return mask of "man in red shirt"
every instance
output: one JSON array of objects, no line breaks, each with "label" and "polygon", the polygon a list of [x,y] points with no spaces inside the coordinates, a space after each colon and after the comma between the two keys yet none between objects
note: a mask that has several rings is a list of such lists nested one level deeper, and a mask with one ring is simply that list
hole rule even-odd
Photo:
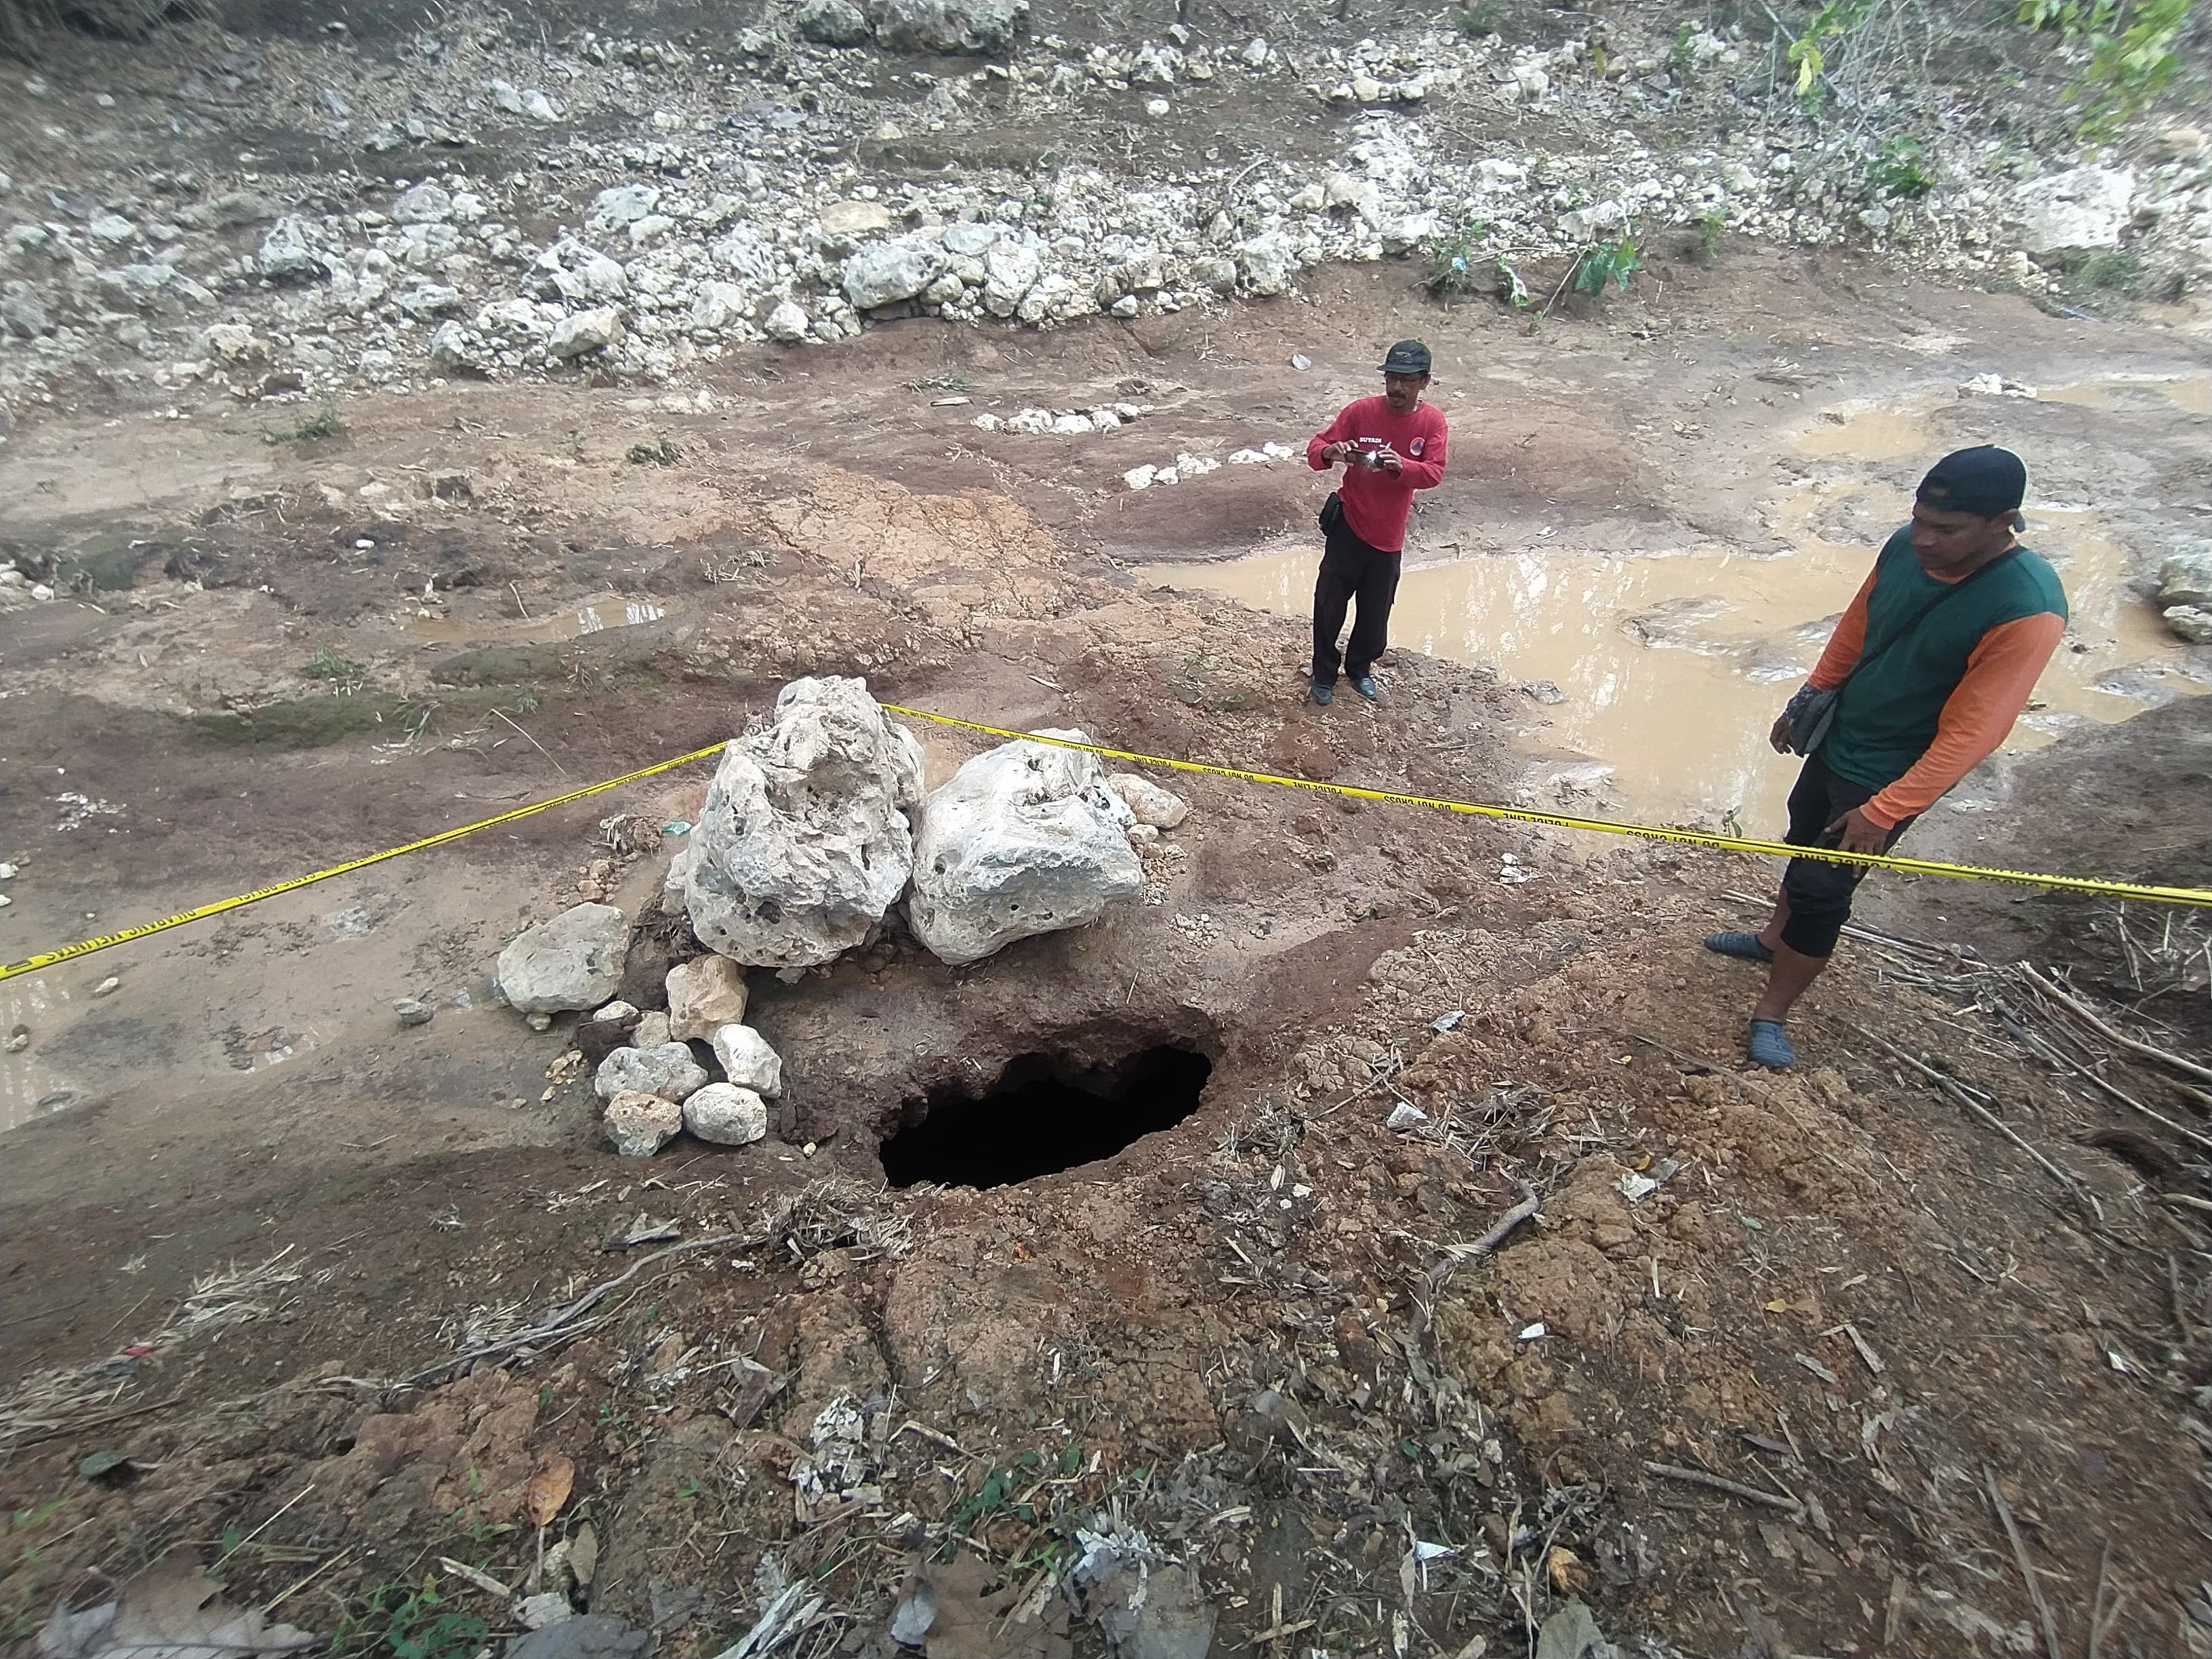
[{"label": "man in red shirt", "polygon": [[[1309,441],[1308,462],[1317,471],[1344,464],[1346,475],[1321,512],[1325,548],[1315,589],[1311,696],[1318,705],[1331,702],[1340,663],[1358,695],[1372,702],[1378,695],[1370,666],[1386,647],[1388,618],[1396,590],[1413,492],[1437,486],[1445,471],[1447,427],[1443,413],[1422,401],[1430,381],[1431,352],[1421,342],[1405,339],[1390,347],[1382,367],[1386,392],[1346,404],[1328,427]],[[1357,612],[1340,659],[1337,642],[1350,604],[1356,597]]]}]

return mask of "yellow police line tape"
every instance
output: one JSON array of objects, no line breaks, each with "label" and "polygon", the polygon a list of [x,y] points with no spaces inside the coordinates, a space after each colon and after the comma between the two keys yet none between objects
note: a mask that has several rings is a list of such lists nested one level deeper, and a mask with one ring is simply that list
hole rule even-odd
[{"label": "yellow police line tape", "polygon": [[[1419,806],[1481,817],[1588,831],[1629,835],[1694,846],[1784,858],[1806,857],[1920,874],[1994,881],[2150,902],[2212,908],[2212,890],[2178,888],[1955,864],[1890,854],[1855,854],[1688,830],[1621,823],[1526,809],[1427,797],[1140,753],[1006,728],[900,705],[883,704],[886,713],[1002,738],[1036,741],[1131,763],[1379,802]],[[386,850],[113,933],[87,939],[0,967],[0,981],[205,919],[526,817],[717,755],[727,745],[720,742],[611,779]]]},{"label": "yellow police line tape", "polygon": [[87,939],[0,967],[0,981],[106,949],[228,912],[285,893],[414,853],[446,844],[487,829],[517,821],[720,753],[726,744],[718,743],[617,777],[331,867],[116,933]]}]

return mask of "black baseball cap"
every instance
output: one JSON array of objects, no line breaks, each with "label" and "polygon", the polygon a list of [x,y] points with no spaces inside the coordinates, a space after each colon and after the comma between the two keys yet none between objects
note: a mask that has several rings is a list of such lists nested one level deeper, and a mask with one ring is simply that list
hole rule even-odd
[{"label": "black baseball cap", "polygon": [[1429,349],[1419,340],[1401,340],[1390,347],[1381,367],[1380,373],[1389,374],[1425,374],[1431,371],[1431,355]]},{"label": "black baseball cap", "polygon": [[1987,519],[2016,514],[2024,501],[2027,479],[2026,465],[2015,453],[1998,446],[1980,446],[1956,451],[1942,458],[1922,479],[1916,497],[1938,510],[1969,514]]}]

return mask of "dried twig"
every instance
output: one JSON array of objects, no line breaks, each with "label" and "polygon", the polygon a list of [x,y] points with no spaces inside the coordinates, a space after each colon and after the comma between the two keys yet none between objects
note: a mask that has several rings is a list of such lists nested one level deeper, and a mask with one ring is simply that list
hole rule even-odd
[{"label": "dried twig", "polygon": [[1993,1471],[1984,1465],[1986,1486],[2040,1620],[2048,1659],[2063,1659],[2056,1629],[2053,1616],[2032,1565],[2011,1512],[1998,1487]]},{"label": "dried twig", "polygon": [[1886,1038],[1850,1021],[1844,1024],[1935,1082],[1990,1127],[1996,1130],[2049,1173],[2093,1219],[2096,1217],[2093,1205],[2076,1181],[1972,1097],[1964,1086],[1944,1073],[1929,1066]]},{"label": "dried twig", "polygon": [[572,776],[535,737],[501,711],[495,708],[490,712],[522,736],[566,778]]},{"label": "dried twig", "polygon": [[1697,1469],[1645,1460],[1642,1465],[1650,1473],[1711,1489],[1778,1510],[1802,1514],[1803,1505],[1794,1499]]},{"label": "dried twig", "polygon": [[561,1336],[600,1302],[655,1264],[678,1255],[728,1246],[743,1246],[754,1242],[754,1236],[728,1232],[673,1245],[641,1258],[624,1273],[594,1287],[542,1324],[440,1361],[392,1385],[395,1388],[411,1388],[467,1366],[481,1359],[507,1355]]},{"label": "dried twig", "polygon": [[2035,987],[2112,1042],[2136,1054],[2200,1081],[2212,1082],[2212,1069],[2124,1035],[2112,1027],[2081,1003],[2038,972],[2028,963],[2017,963],[2017,970]]}]

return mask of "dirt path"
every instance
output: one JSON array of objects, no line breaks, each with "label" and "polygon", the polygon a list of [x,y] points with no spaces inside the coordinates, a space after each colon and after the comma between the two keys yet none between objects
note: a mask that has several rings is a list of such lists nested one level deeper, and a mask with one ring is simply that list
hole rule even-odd
[{"label": "dirt path", "polygon": [[[516,927],[588,893],[641,904],[704,775],[671,778],[0,988],[0,1016],[31,1039],[6,1060],[8,1504],[39,1519],[3,1566],[17,1635],[83,1575],[276,1519],[231,1573],[263,1601],[319,1569],[284,1614],[365,1651],[392,1637],[392,1598],[453,1554],[512,1583],[530,1564],[519,1483],[563,1454],[604,1555],[588,1605],[659,1626],[668,1651],[716,1653],[759,1617],[758,1585],[813,1573],[831,1609],[790,1651],[872,1651],[907,1563],[955,1539],[1011,1583],[1073,1560],[1078,1527],[1110,1512],[1195,1573],[1224,1652],[1335,1652],[1510,1650],[1573,1597],[1619,1642],[1912,1654],[2033,1650],[2037,1618],[1987,1496],[1993,1470],[2075,1650],[2124,1591],[2106,1652],[2197,1650],[2203,1451],[2185,1425],[2207,1364],[2203,1219],[2156,1195],[2206,1192],[2185,1137],[2114,1152],[2074,1137],[2142,1121],[2038,1062],[1972,1006],[2000,992],[1942,951],[1861,950],[1824,987],[1799,1078],[1737,1070],[1746,981],[1695,947],[1760,868],[1191,781],[1192,821],[1148,854],[1142,901],[956,973],[902,941],[756,996],[794,1083],[769,1144],[622,1166],[595,1143],[588,1090],[484,990],[490,958]],[[1318,485],[1296,465],[1227,465],[1173,488],[1123,489],[1131,466],[1304,439],[1416,316],[1454,431],[1453,484],[1422,509],[1416,545],[1436,553],[1598,559],[1783,547],[1811,488],[1824,539],[1878,534],[1929,453],[1987,436],[2020,443],[2051,501],[2091,503],[2133,579],[2212,504],[2206,417],[2166,397],[2101,406],[1957,395],[1982,373],[2055,386],[2208,372],[2201,349],[2045,317],[2014,301],[1903,287],[1846,260],[1658,264],[1649,295],[1540,327],[1415,300],[1396,272],[1345,271],[1304,303],[1021,335],[899,325],[817,356],[732,358],[708,393],[465,387],[346,405],[340,436],[276,445],[226,400],[17,432],[9,550],[66,596],[1,616],[0,847],[15,860],[7,955],[248,887],[732,734],[799,673],[864,673],[879,696],[1012,726],[1071,723],[1133,749],[1492,800],[1560,758],[1542,708],[1482,665],[1394,652],[1382,708],[1301,707],[1302,624],[1137,577],[1136,566],[1230,557],[1302,535]],[[1168,1042],[1213,1063],[1198,1114],[1112,1159],[1009,1188],[879,1190],[881,1138],[1026,1054],[1080,1069]],[[530,1365],[449,1382],[440,1363],[624,1268],[600,1247],[641,1216],[743,1241],[658,1269]],[[2108,817],[2073,799],[2027,821],[2037,856],[2157,871],[2185,813]],[[2205,702],[2105,734],[2145,796],[2200,752]],[[2073,1183],[2066,1186],[1857,1030],[1953,1066]],[[1151,404],[1120,432],[1069,438],[977,430],[975,413]],[[1940,945],[1983,924],[1939,890],[1895,889],[1883,925]],[[862,1407],[859,1479],[810,1487],[819,1417],[843,1397]],[[1911,411],[1909,442],[1822,457],[1799,441],[1892,406]],[[1437,1269],[1515,1203],[1527,1182],[1544,1208],[1492,1263]],[[111,1443],[155,1467],[118,1486],[77,1482],[74,1460]],[[1774,1495],[1761,1504],[1654,1471],[1695,1467]],[[2110,1071],[2165,1114],[2192,1109],[2154,1076]],[[933,781],[978,744],[925,732]],[[398,995],[438,1001],[431,1025],[398,1029]],[[258,1282],[192,1287],[289,1252]]]}]

